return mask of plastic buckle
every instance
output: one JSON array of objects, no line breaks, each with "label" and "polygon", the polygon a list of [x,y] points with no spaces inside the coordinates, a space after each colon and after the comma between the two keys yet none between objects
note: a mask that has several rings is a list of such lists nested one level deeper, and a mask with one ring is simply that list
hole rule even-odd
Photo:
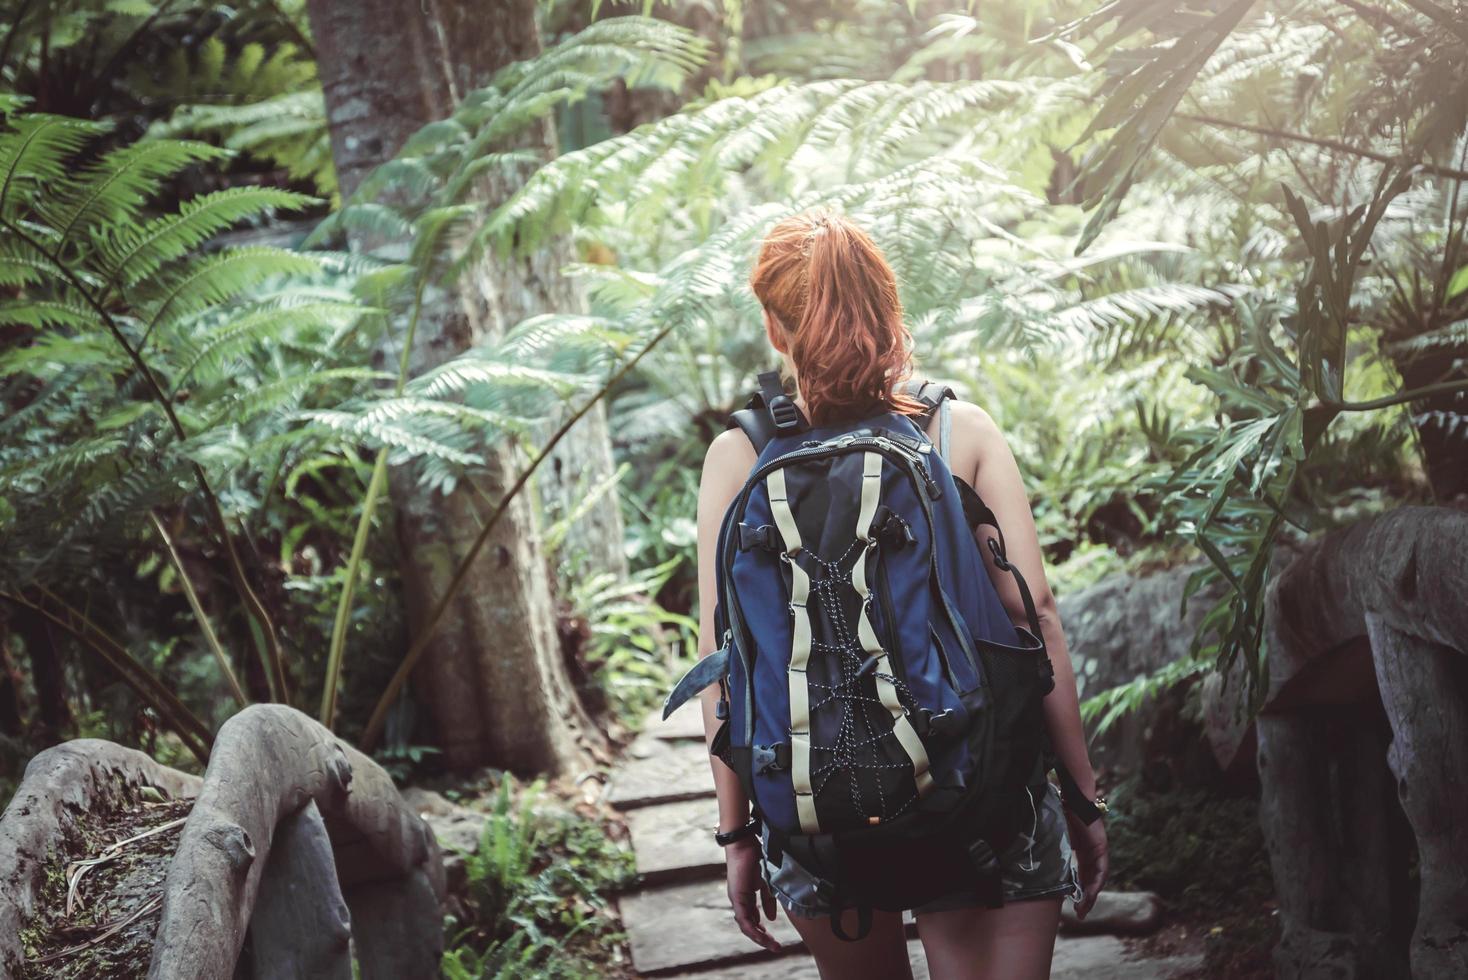
[{"label": "plastic buckle", "polygon": [[791,748],[789,743],[782,742],[771,745],[755,745],[752,750],[752,763],[754,771],[758,774],[764,774],[773,771],[785,771],[790,768],[791,760]]},{"label": "plastic buckle", "polygon": [[961,720],[958,714],[952,709],[945,709],[934,713],[929,709],[921,709],[919,713],[921,724],[914,727],[918,729],[920,736],[926,737],[930,735],[939,738],[946,738],[958,734],[961,729]]},{"label": "plastic buckle", "polygon": [[798,430],[800,426],[800,414],[793,401],[788,395],[781,394],[769,400],[767,408],[777,431],[786,432],[792,432]]},{"label": "plastic buckle", "polygon": [[777,551],[778,547],[773,536],[775,529],[770,525],[760,525],[756,528],[742,522],[738,526],[737,532],[738,538],[737,546],[740,551],[747,551],[757,548],[768,551]]}]

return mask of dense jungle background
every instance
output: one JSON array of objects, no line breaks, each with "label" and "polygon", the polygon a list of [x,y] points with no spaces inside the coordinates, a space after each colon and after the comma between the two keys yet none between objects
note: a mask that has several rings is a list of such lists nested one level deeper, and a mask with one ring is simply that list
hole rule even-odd
[{"label": "dense jungle background", "polygon": [[896,269],[921,375],[944,380],[999,421],[1026,477],[1108,795],[1114,889],[1157,896],[1135,957],[1187,955],[1192,976],[1468,976],[1468,561],[1468,199],[1468,5],[1460,0],[908,0],[717,0],[631,5],[602,0],[3,0],[0,24],[0,793],[0,964],[18,976],[338,976],[497,976],[633,976],[645,971],[616,899],[648,884],[628,845],[631,810],[607,795],[648,717],[695,654],[694,506],[703,451],[773,361],[746,278],[760,234],[782,215],[821,204],[867,227]]}]

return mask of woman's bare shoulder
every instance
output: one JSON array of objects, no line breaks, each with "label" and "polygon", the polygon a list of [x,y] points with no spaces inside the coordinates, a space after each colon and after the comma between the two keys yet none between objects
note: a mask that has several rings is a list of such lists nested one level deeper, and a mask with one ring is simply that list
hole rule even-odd
[{"label": "woman's bare shoulder", "polygon": [[958,399],[951,401],[951,418],[955,430],[961,430],[972,436],[992,437],[1000,434],[997,423],[985,409],[975,403]]},{"label": "woman's bare shoulder", "polygon": [[956,399],[950,403],[951,430],[949,455],[951,469],[972,484],[985,463],[1007,449],[1005,441],[997,423],[985,409],[974,403]]},{"label": "woman's bare shoulder", "polygon": [[757,458],[753,445],[745,433],[737,427],[722,432],[712,440],[706,452],[703,469],[705,484],[727,484],[731,482],[742,483]]}]

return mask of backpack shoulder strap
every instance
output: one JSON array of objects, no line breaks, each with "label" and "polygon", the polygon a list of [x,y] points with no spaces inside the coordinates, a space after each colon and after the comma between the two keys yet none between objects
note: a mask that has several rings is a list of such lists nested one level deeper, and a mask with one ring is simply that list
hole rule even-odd
[{"label": "backpack shoulder strap", "polygon": [[807,423],[792,399],[784,391],[778,372],[762,372],[758,377],[760,388],[748,401],[745,407],[732,413],[726,428],[740,427],[753,444],[757,455],[762,453],[767,444],[778,435],[795,434],[807,428]]},{"label": "backpack shoulder strap", "polygon": [[925,432],[935,412],[939,417],[939,435],[937,447],[941,458],[947,463],[949,459],[951,424],[949,402],[957,397],[951,387],[927,380],[912,379],[904,385],[905,393],[922,403],[925,411],[916,419],[917,426]]}]

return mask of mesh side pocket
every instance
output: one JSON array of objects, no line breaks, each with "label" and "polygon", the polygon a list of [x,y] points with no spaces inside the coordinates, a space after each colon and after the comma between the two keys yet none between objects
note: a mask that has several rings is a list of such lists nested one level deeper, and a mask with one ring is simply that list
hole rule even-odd
[{"label": "mesh side pocket", "polygon": [[994,739],[995,759],[1001,771],[1000,784],[1012,786],[1024,785],[1031,781],[1039,765],[1044,741],[1043,691],[1039,671],[1042,652],[989,646],[982,653],[986,673],[990,679],[995,717]]}]

